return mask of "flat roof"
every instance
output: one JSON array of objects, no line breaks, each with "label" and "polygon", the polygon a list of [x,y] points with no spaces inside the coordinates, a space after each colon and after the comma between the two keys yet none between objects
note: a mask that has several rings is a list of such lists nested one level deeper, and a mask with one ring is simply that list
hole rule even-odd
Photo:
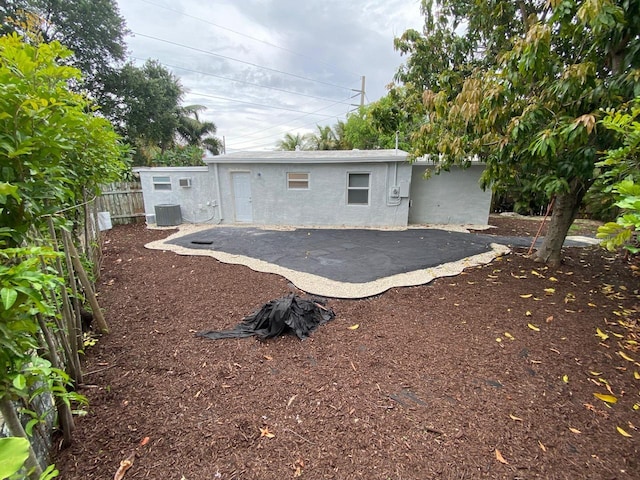
[{"label": "flat roof", "polygon": [[353,150],[303,151],[249,151],[235,152],[225,155],[204,157],[204,162],[209,164],[222,163],[301,163],[305,164],[320,163],[365,163],[388,162],[405,162],[409,156],[407,151],[391,149],[383,150]]}]

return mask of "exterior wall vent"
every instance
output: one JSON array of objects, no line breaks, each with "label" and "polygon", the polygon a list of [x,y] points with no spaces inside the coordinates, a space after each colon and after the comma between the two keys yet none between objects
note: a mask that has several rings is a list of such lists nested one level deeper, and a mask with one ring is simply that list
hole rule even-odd
[{"label": "exterior wall vent", "polygon": [[182,219],[180,205],[174,204],[165,204],[161,205],[155,205],[155,212],[156,222],[157,226],[176,226],[182,224]]},{"label": "exterior wall vent", "polygon": [[188,177],[184,177],[186,178],[179,178],[179,186],[182,188],[191,188],[192,184],[192,179]]}]

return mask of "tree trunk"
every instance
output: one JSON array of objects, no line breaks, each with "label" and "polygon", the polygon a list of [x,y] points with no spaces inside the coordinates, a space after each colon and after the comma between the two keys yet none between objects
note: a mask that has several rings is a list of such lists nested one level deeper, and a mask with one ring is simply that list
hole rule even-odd
[{"label": "tree trunk", "polygon": [[542,244],[533,257],[536,261],[546,263],[552,266],[558,266],[561,262],[561,251],[568,232],[578,212],[584,196],[588,188],[582,181],[575,179],[571,182],[569,192],[556,195],[555,205],[552,214],[547,234],[544,238]]}]

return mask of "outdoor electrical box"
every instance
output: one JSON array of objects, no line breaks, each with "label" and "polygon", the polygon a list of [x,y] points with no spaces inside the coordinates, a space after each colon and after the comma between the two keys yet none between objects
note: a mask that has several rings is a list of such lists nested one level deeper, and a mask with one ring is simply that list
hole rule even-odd
[{"label": "outdoor electrical box", "polygon": [[389,197],[395,199],[400,198],[400,187],[396,186],[392,186],[394,187],[391,187],[389,193]]},{"label": "outdoor electrical box", "polygon": [[182,219],[180,205],[168,204],[164,204],[160,205],[155,205],[155,217],[157,226],[176,226],[182,224]]},{"label": "outdoor electrical box", "polygon": [[187,177],[183,178],[179,178],[179,187],[184,188],[191,188],[192,184],[192,179]]}]

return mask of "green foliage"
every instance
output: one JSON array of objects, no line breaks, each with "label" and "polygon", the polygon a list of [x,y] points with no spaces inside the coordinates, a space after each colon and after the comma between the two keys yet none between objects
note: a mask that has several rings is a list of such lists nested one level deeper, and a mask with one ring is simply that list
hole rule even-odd
[{"label": "green foliage", "polygon": [[201,147],[193,145],[182,146],[178,145],[157,154],[152,161],[153,166],[201,166],[205,165],[203,161],[204,153]]},{"label": "green foliage", "polygon": [[598,229],[597,237],[602,239],[602,245],[610,251],[624,248],[632,253],[640,252],[638,237],[640,230],[640,182],[640,149],[640,96],[634,100],[630,108],[624,108],[617,110],[608,110],[606,116],[601,123],[608,129],[615,132],[621,139],[621,146],[608,151],[604,159],[596,164],[602,171],[601,177],[602,189],[614,193],[616,200],[615,205],[620,208],[621,213],[614,222],[609,222]]},{"label": "green foliage", "polygon": [[[406,63],[411,68],[401,72],[401,80],[427,86],[423,98],[429,118],[415,138],[413,155],[440,153],[444,163],[463,162],[476,153],[488,163],[482,180],[485,186],[506,190],[518,185],[551,198],[558,197],[551,225],[564,237],[586,191],[593,182],[595,165],[601,153],[612,145],[612,135],[596,127],[602,108],[615,107],[630,99],[640,87],[640,55],[638,0],[613,2],[606,0],[583,1],[559,0],[548,2],[468,2],[464,0],[446,0],[437,2],[440,17],[428,14],[424,39],[414,38],[407,51],[420,60]],[[452,48],[453,65],[443,67],[433,43],[445,42],[460,37]],[[548,235],[538,253],[541,260],[558,256],[561,242],[550,244],[559,235]],[[463,23],[468,25],[459,33],[454,27]]]},{"label": "green foliage", "polygon": [[22,35],[36,35],[42,41],[46,43],[57,41],[73,52],[66,62],[83,72],[82,88],[87,89],[99,103],[109,94],[104,87],[105,79],[113,73],[116,65],[124,60],[126,52],[125,37],[126,33],[125,20],[120,16],[116,0],[98,0],[88,1],[66,0],[7,0],[0,9],[0,16],[3,21],[2,34],[15,32]]},{"label": "green foliage", "polygon": [[20,471],[29,456],[29,442],[27,439],[18,437],[10,437],[6,438],[0,438],[0,479],[10,478],[13,475]]},{"label": "green foliage", "polygon": [[277,143],[277,149],[280,150],[286,151],[307,150],[308,148],[307,141],[308,137],[301,134],[297,134],[285,133],[284,138]]},{"label": "green foliage", "polygon": [[171,148],[174,144],[178,127],[180,123],[181,113],[179,104],[183,95],[183,89],[177,77],[156,61],[149,60],[140,68],[130,63],[108,79],[108,88],[116,94],[105,106],[105,114],[113,120],[119,131],[135,149],[134,160],[135,165],[149,165],[157,152]]},{"label": "green foliage", "polygon": [[3,181],[16,188],[15,195],[0,194],[0,223],[5,229],[9,229],[13,245],[18,245],[30,226],[41,221],[42,217],[78,202],[84,189],[94,193],[98,193],[98,184],[116,179],[124,167],[121,159],[124,153],[110,122],[91,113],[92,105],[84,96],[70,91],[68,83],[80,79],[79,70],[59,64],[71,54],[59,43],[31,45],[25,43],[16,35],[0,37],[0,169]]},{"label": "green foliage", "polygon": [[190,105],[179,108],[179,114],[177,132],[179,137],[181,137],[189,146],[202,147],[206,148],[212,155],[219,155],[222,151],[222,142],[214,136],[217,130],[216,126],[213,122],[200,120],[199,113],[207,108],[201,105]]},{"label": "green foliage", "polygon": [[57,276],[41,271],[41,263],[50,264],[57,255],[52,249],[44,247],[0,249],[1,262],[0,267],[0,363],[3,368],[0,374],[0,397],[7,395],[12,397],[16,395],[24,396],[28,386],[33,383],[28,380],[29,365],[38,346],[37,335],[40,328],[35,317],[38,313],[44,316],[56,315],[55,308],[48,301],[44,292],[60,287],[61,281]]},{"label": "green foliage", "polygon": [[[29,441],[21,437],[7,437],[5,438],[0,438],[0,479],[21,480],[25,478],[21,471],[29,455]],[[49,465],[38,479],[41,480],[49,480],[58,476],[59,472],[54,465]]]}]

